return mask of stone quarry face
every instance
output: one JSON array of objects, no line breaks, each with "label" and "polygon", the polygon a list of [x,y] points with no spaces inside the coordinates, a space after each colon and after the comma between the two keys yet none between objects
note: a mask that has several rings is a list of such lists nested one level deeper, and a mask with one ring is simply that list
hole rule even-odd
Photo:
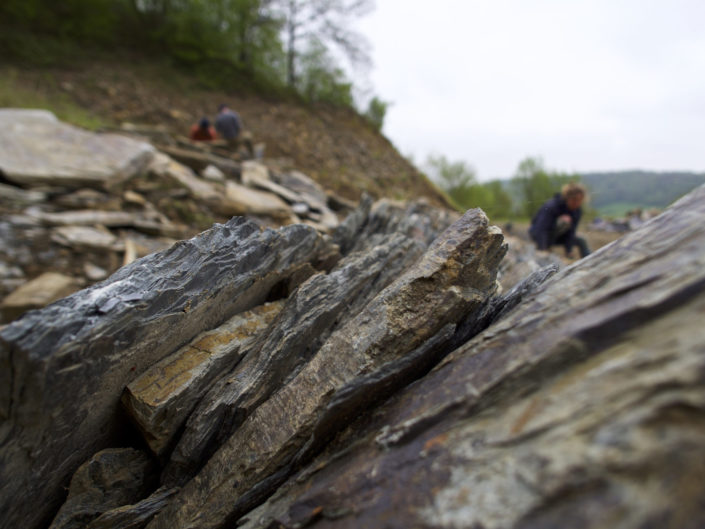
[{"label": "stone quarry face", "polygon": [[[296,224],[273,231],[240,217],[123,267],[106,280],[26,315],[0,331],[0,526],[36,528],[180,528],[411,527],[501,529],[703,527],[705,416],[705,251],[705,187],[701,187],[640,228],[562,271],[513,240],[508,255],[504,238],[478,209],[459,217],[424,205],[365,200],[343,222],[330,222],[323,192],[299,173],[272,175],[257,163],[240,166],[211,154],[172,148],[182,165],[158,155],[149,170],[157,182],[179,185],[178,196],[231,207],[225,190],[236,174],[247,190],[279,196],[277,211],[306,217],[311,226]],[[130,244],[116,232],[125,227],[163,234],[174,227],[142,193],[118,194],[96,188],[62,192],[48,208],[40,207],[56,190],[12,188],[1,195],[27,207],[11,226],[44,242],[126,254]],[[215,164],[227,180],[201,180],[193,171]],[[22,280],[22,271],[8,264],[0,271],[6,281]],[[27,117],[43,126],[56,120],[40,112]],[[20,241],[2,221],[0,233],[8,241]],[[116,212],[113,202],[142,209]],[[17,246],[25,261],[32,259],[29,249]]]}]

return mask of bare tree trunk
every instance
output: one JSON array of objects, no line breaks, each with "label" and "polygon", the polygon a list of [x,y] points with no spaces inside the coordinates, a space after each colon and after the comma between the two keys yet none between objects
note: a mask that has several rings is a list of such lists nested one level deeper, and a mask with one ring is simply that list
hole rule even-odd
[{"label": "bare tree trunk", "polygon": [[287,50],[287,82],[290,87],[294,87],[296,82],[295,63],[295,56],[296,30],[297,24],[296,20],[297,14],[297,7],[296,0],[289,0],[289,14],[287,24],[288,35]]}]

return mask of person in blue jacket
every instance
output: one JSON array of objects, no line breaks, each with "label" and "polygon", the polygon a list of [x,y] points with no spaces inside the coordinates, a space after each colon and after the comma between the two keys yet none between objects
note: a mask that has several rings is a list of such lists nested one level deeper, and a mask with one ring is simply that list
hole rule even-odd
[{"label": "person in blue jacket", "polygon": [[573,247],[577,245],[581,257],[587,256],[590,252],[586,240],[576,235],[576,230],[582,214],[582,205],[587,195],[585,187],[577,182],[564,185],[561,191],[543,204],[532,220],[529,233],[539,250],[549,250],[551,246],[562,245],[565,249],[565,255],[569,258],[573,258]]}]

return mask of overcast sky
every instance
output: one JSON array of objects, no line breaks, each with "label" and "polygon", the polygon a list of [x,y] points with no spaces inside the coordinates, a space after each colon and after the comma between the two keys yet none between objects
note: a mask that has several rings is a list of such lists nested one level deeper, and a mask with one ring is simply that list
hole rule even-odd
[{"label": "overcast sky", "polygon": [[481,180],[512,176],[519,162],[527,156],[542,156],[548,169],[582,171],[632,169],[705,171],[705,0],[377,0],[376,10],[359,21],[357,27],[371,42],[374,65],[370,75],[374,92],[390,103],[383,130],[402,153],[422,162],[429,153],[439,153],[472,164]]}]

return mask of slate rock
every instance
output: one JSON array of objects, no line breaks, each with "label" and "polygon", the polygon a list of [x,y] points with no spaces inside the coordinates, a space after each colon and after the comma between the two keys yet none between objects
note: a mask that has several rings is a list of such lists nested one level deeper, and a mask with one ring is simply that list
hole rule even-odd
[{"label": "slate rock", "polygon": [[504,289],[509,290],[531,274],[549,266],[563,267],[564,263],[558,255],[548,252],[537,252],[535,244],[522,240],[518,237],[506,236],[508,247],[508,251],[507,256],[500,266],[499,279],[501,284]]},{"label": "slate rock", "polygon": [[[348,422],[348,415],[332,417],[325,413],[327,405],[357,377],[372,374],[410,352],[424,347],[427,341],[443,334],[447,336],[459,319],[482,306],[495,289],[497,268],[506,250],[500,230],[494,227],[489,228],[486,216],[479,210],[471,210],[434,241],[421,260],[374,298],[359,314],[331,336],[306,365],[287,383],[256,409],[213,456],[195,478],[187,483],[171,504],[149,523],[149,528],[219,527],[232,521],[267,495],[291,472],[291,466],[301,451],[306,452],[312,434],[329,436]],[[327,422],[322,428],[319,419]]]},{"label": "slate rock", "polygon": [[132,503],[146,495],[154,487],[156,464],[145,453],[129,448],[114,448],[104,450],[96,454],[78,469],[71,480],[67,499],[51,524],[50,529],[84,529],[86,525],[106,511],[123,505]]},{"label": "slate rock", "polygon": [[25,206],[35,204],[41,203],[47,200],[48,194],[44,192],[38,191],[25,190],[21,188],[1,183],[0,184],[0,202],[11,207]]},{"label": "slate rock", "polygon": [[188,344],[153,366],[126,387],[121,400],[138,426],[151,450],[158,456],[162,456],[179,430],[192,409],[215,380],[234,366],[245,356],[258,333],[267,327],[281,309],[282,302],[271,302],[234,316],[217,328],[202,333]]},{"label": "slate rock", "polygon": [[408,236],[429,244],[442,232],[459,217],[457,213],[439,209],[431,206],[423,200],[409,203],[398,202],[386,199],[381,199],[373,204],[367,217],[359,230],[351,236],[355,242],[350,250],[361,251],[376,244],[378,238],[390,233],[402,233]]},{"label": "slate rock", "polygon": [[283,221],[294,222],[296,219],[288,204],[276,195],[272,193],[249,188],[231,181],[226,182],[226,195],[227,203],[234,213],[242,215],[262,215],[274,218]]},{"label": "slate rock", "polygon": [[251,413],[287,380],[294,376],[326,340],[332,331],[357,314],[374,296],[423,254],[424,246],[402,235],[394,235],[385,243],[366,253],[352,254],[344,259],[328,274],[317,274],[301,285],[287,300],[285,305],[268,330],[256,340],[246,358],[225,377],[216,383],[202,399],[187,421],[183,434],[166,467],[163,480],[168,484],[181,484],[195,474],[213,453]]},{"label": "slate rock", "polygon": [[147,498],[136,503],[115,508],[105,512],[88,524],[85,529],[141,529],[159,512],[165,507],[178,490],[175,488],[169,489],[161,487]]},{"label": "slate rock", "polygon": [[705,360],[701,327],[705,298],[705,187],[701,187],[646,225],[552,276],[505,317],[445,358],[433,371],[345,430],[321,456],[287,482],[272,498],[237,522],[242,528],[286,527],[453,528],[554,529],[577,526],[582,529],[668,527],[698,528],[705,525],[703,444],[705,440]]},{"label": "slate rock", "polygon": [[42,110],[0,109],[0,170],[9,181],[25,186],[52,185],[75,187],[90,187],[106,189],[114,187],[144,170],[154,154],[154,148],[149,144],[116,134],[97,134],[58,121],[52,113]]},{"label": "slate rock", "polygon": [[[61,489],[75,469],[94,452],[112,445],[128,431],[119,411],[119,399],[125,386],[151,366],[203,332],[216,327],[231,317],[265,302],[277,285],[288,280],[305,264],[320,265],[319,260],[331,253],[330,243],[312,229],[299,225],[276,230],[260,230],[255,224],[239,217],[223,225],[218,225],[191,240],[178,242],[167,251],[145,257],[119,270],[106,281],[57,302],[40,311],[34,311],[0,331],[0,509],[8,526],[41,527],[54,513],[61,498]],[[18,501],[17,495],[35,498],[31,503]]]},{"label": "slate rock", "polygon": [[75,278],[53,272],[47,272],[25,283],[11,293],[0,302],[0,313],[3,322],[9,322],[19,317],[27,311],[41,308],[80,289],[80,284]]}]

